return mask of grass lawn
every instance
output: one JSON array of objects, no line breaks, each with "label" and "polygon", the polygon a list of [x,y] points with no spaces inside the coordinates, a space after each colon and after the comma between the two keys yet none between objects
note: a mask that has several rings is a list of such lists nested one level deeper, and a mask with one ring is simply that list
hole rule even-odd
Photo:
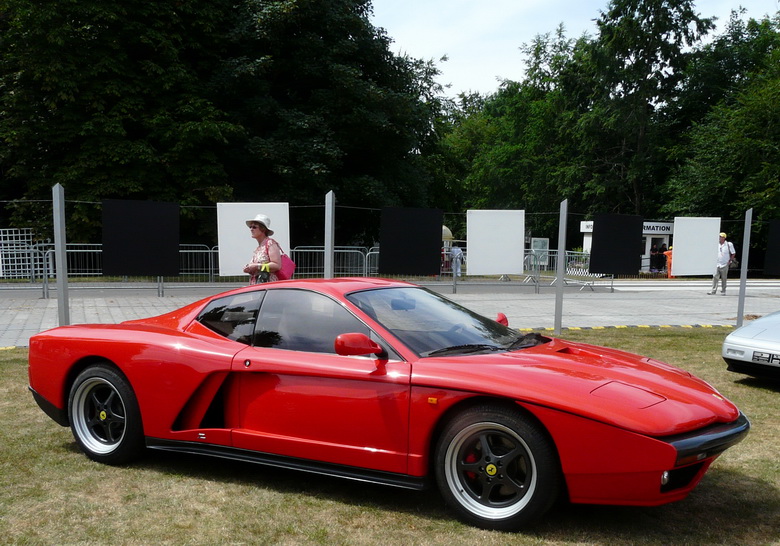
[{"label": "grass lawn", "polygon": [[152,452],[132,466],[112,467],[91,462],[77,449],[69,429],[59,427],[38,409],[27,390],[26,349],[0,350],[0,544],[64,544],[87,543],[120,544],[468,544],[631,544],[780,544],[780,382],[762,381],[727,372],[719,351],[728,328],[633,328],[564,332],[562,337],[621,348],[671,363],[702,377],[739,406],[750,417],[753,427],[745,441],[720,456],[697,489],[684,501],[656,508],[559,505],[538,525],[521,533],[488,532],[461,524],[446,509],[436,490],[415,492],[220,460]]}]

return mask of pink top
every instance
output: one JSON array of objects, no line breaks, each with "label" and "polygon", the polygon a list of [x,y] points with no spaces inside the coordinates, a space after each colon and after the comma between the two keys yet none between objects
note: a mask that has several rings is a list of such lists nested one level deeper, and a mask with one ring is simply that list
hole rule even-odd
[{"label": "pink top", "polygon": [[[273,244],[280,245],[273,239],[269,237],[265,239],[264,243],[258,246],[253,253],[252,258],[248,264],[262,264],[270,262],[270,258],[268,250],[269,242]],[[250,285],[258,284],[258,274],[253,274],[250,278]],[[270,272],[268,282],[277,281],[278,277],[274,272]]]}]

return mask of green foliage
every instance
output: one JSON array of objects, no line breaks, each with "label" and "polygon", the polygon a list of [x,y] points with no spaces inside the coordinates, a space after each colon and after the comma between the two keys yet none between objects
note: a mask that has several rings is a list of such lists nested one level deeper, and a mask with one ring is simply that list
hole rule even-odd
[{"label": "green foliage", "polygon": [[202,227],[196,208],[227,200],[286,201],[295,204],[321,203],[327,191],[335,190],[341,204],[358,203],[365,206],[430,204],[428,168],[419,156],[436,140],[431,128],[438,109],[435,65],[389,53],[390,38],[369,23],[369,0],[244,0],[238,3],[223,0],[102,2],[94,0],[47,3],[0,0],[0,23],[4,52],[0,60],[0,141],[0,199],[27,199],[15,206],[14,226],[31,227],[46,236],[51,216],[31,200],[50,200],[52,185],[61,183],[74,206],[69,213],[69,241],[94,240],[99,237],[99,202],[106,198],[141,199],[178,202],[198,232]]},{"label": "green foliage", "polygon": [[655,154],[668,135],[654,131],[657,107],[675,99],[682,70],[689,59],[685,49],[694,45],[712,28],[712,22],[697,15],[691,0],[613,0],[597,22],[599,35],[591,45],[595,78],[599,83],[590,109],[582,115],[580,124],[591,137],[583,139],[587,149],[586,159],[599,166],[591,179],[584,184],[605,199],[606,212],[620,212],[644,215],[656,213],[658,173],[663,173],[660,158]]},{"label": "green foliage", "polygon": [[[669,123],[677,124],[684,128],[698,122],[715,106],[723,101],[727,101],[744,86],[753,75],[761,72],[769,61],[768,53],[780,46],[777,25],[768,19],[757,21],[752,19],[746,22],[740,18],[740,13],[735,11],[731,15],[724,32],[708,43],[690,53],[688,63],[681,75],[681,91],[674,102],[665,105],[663,112]],[[684,156],[686,143],[680,143],[681,151]]]},{"label": "green foliage", "polygon": [[[182,205],[186,236],[199,243],[213,235],[212,207],[216,201],[283,201],[302,206],[319,204],[331,189],[346,212],[337,218],[340,244],[373,244],[379,228],[375,209],[386,206],[437,207],[451,214],[446,222],[463,237],[462,212],[468,208],[523,208],[527,213],[529,235],[554,237],[559,203],[567,198],[572,214],[631,213],[650,219],[687,214],[722,216],[735,221],[751,206],[766,221],[778,215],[777,52],[780,48],[780,19],[744,20],[735,11],[724,33],[702,45],[713,21],[696,13],[693,0],[611,0],[597,19],[597,35],[568,39],[562,26],[524,46],[528,69],[523,81],[504,81],[494,94],[443,98],[436,63],[393,54],[385,30],[370,25],[371,0],[178,0],[110,2],[65,0],[55,3],[0,0],[0,200],[13,202],[10,223],[49,236],[51,187],[58,182],[66,188],[70,241],[96,241],[100,234],[100,200],[107,198],[171,201]],[[302,207],[293,210],[293,239],[300,245],[322,241],[322,214]]]},{"label": "green foliage", "polygon": [[245,137],[228,167],[239,200],[278,200],[298,204],[320,203],[327,192],[334,189],[340,204],[375,207],[395,205],[427,205],[432,200],[427,191],[429,181],[418,157],[431,133],[432,117],[436,113],[434,76],[439,72],[430,64],[389,53],[390,40],[382,30],[372,27],[368,20],[369,4],[366,0],[301,0],[244,2],[236,31],[232,36],[231,50],[215,88],[214,100],[245,129]]},{"label": "green foliage", "polygon": [[[750,82],[732,100],[720,102],[690,133],[690,157],[669,182],[667,190],[670,196],[669,210],[681,211],[693,215],[722,215],[731,220],[740,220],[747,209],[754,208],[754,218],[768,220],[780,217],[780,101],[780,50],[775,50],[770,57],[766,70],[750,78]],[[766,235],[766,224],[759,223],[759,235]]]},{"label": "green foliage", "polygon": [[681,84],[683,89],[676,102],[668,105],[660,123],[681,137],[665,151],[673,170],[663,187],[666,203],[661,212],[670,215],[698,215],[723,217],[725,222],[731,222],[733,238],[740,238],[745,210],[754,208],[753,246],[763,249],[768,226],[766,221],[777,217],[779,177],[767,172],[762,173],[762,190],[757,191],[754,182],[757,170],[750,166],[755,160],[744,156],[767,155],[766,149],[777,148],[778,136],[765,131],[752,131],[762,138],[747,137],[750,126],[770,121],[777,106],[771,103],[765,108],[748,108],[746,104],[759,98],[748,96],[770,83],[777,61],[775,57],[780,43],[777,21],[768,19],[743,21],[737,12],[733,12],[724,33],[693,53]]},{"label": "green foliage", "polygon": [[664,101],[674,94],[689,55],[685,49],[698,44],[701,38],[714,27],[713,20],[699,17],[691,0],[612,0],[603,14],[598,18],[597,63],[608,90],[613,96],[625,98],[636,97],[641,104],[656,104]]},{"label": "green foliage", "polygon": [[[214,0],[184,3],[171,1],[155,2],[132,0],[122,3],[67,0],[55,3],[34,3],[4,0],[0,9],[6,16],[5,53],[2,57],[2,110],[0,136],[5,145],[2,193],[5,198],[47,199],[55,183],[64,185],[69,199],[78,201],[69,224],[72,240],[94,239],[99,230],[99,215],[94,214],[96,203],[105,198],[146,199],[201,204],[231,197],[231,190],[218,154],[241,130],[205,97],[203,78],[214,68],[220,35],[225,32],[225,16],[231,4]],[[46,235],[50,224],[50,214],[34,214],[36,205],[22,204],[15,209],[14,226],[31,227]]]},{"label": "green foliage", "polygon": [[[482,208],[523,208],[532,214],[556,212],[561,199],[569,199],[569,210],[587,217],[597,213],[630,213],[653,219],[689,213],[735,218],[760,202],[762,214],[767,219],[778,213],[778,156],[776,76],[780,35],[776,20],[743,22],[735,12],[725,33],[703,46],[700,39],[712,28],[712,20],[697,15],[691,0],[613,0],[597,20],[598,34],[568,40],[560,26],[555,33],[540,35],[524,48],[528,68],[524,81],[506,82],[479,107],[458,119],[443,141],[460,168],[467,205]],[[533,228],[540,237],[555,226],[557,220],[551,216]]]}]

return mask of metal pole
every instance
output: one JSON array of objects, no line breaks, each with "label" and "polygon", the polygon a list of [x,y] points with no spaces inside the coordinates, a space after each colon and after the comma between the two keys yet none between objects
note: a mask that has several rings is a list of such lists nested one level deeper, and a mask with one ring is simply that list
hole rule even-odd
[{"label": "metal pole", "polygon": [[334,277],[335,267],[334,268],[335,246],[335,195],[333,191],[329,191],[326,195],[325,212],[324,269],[324,278],[329,279]]},{"label": "metal pole", "polygon": [[455,294],[457,293],[457,271],[459,271],[459,268],[462,263],[461,255],[456,256],[450,261],[451,265],[453,283],[452,286],[452,293]]},{"label": "metal pole", "polygon": [[[533,254],[534,259],[533,270],[533,280],[535,287],[535,293],[538,294],[540,293],[540,287],[541,265],[541,260],[538,256],[536,251],[534,249]],[[548,252],[544,259],[549,259],[549,252]]]},{"label": "metal pole", "polygon": [[43,254],[43,299],[50,299],[49,288],[49,277],[51,269],[50,260],[50,251],[46,250]]},{"label": "metal pole", "polygon": [[741,261],[740,283],[738,305],[737,327],[741,327],[744,319],[744,312],[746,289],[746,285],[748,265],[750,238],[752,226],[752,217],[753,209],[751,208],[745,213],[745,219],[742,248]]},{"label": "metal pole", "polygon": [[217,251],[213,248],[209,248],[208,253],[208,266],[209,274],[208,272],[209,283],[214,283],[215,267],[215,255]]},{"label": "metal pole", "polygon": [[70,325],[69,310],[68,285],[68,275],[66,245],[65,212],[64,209],[64,189],[59,183],[52,187],[55,246],[55,256],[58,294],[58,308],[59,326]]},{"label": "metal pole", "polygon": [[566,241],[567,219],[568,200],[564,200],[560,206],[560,212],[558,242],[557,284],[556,289],[555,316],[554,331],[555,335],[560,335],[562,326],[563,293],[564,289],[564,280],[566,261]]}]

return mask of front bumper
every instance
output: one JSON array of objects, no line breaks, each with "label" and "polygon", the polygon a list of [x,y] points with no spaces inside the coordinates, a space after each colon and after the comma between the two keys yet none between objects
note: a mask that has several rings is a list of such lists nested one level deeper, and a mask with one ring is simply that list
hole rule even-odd
[{"label": "front bumper", "polygon": [[730,447],[740,442],[748,434],[750,427],[750,421],[741,411],[738,419],[730,423],[713,425],[690,433],[663,438],[677,450],[676,466],[683,466],[704,460],[718,455]]}]

